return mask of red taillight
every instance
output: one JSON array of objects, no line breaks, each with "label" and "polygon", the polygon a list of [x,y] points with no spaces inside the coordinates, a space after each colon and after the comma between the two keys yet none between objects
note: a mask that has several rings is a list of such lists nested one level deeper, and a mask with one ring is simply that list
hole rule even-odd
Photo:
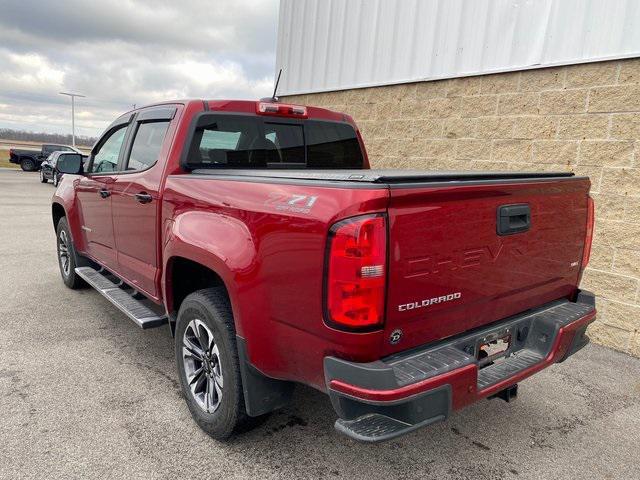
[{"label": "red taillight", "polygon": [[306,107],[302,106],[287,104],[274,103],[262,102],[258,102],[256,106],[256,113],[263,115],[273,115],[298,118],[307,118],[307,111]]},{"label": "red taillight", "polygon": [[326,320],[332,326],[354,330],[372,329],[382,325],[384,320],[387,244],[387,237],[385,215],[369,215],[348,219],[337,223],[330,229],[325,291],[326,295]]},{"label": "red taillight", "polygon": [[581,268],[584,270],[587,266],[589,262],[591,250],[593,236],[594,226],[594,201],[589,195],[587,198],[587,223],[585,237],[585,243],[583,253]]}]

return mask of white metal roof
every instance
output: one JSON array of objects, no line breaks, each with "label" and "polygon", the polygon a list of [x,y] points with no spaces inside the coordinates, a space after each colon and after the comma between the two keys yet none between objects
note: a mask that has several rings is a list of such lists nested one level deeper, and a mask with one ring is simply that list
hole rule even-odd
[{"label": "white metal roof", "polygon": [[640,56],[640,1],[636,0],[281,0],[278,31],[277,68],[284,68],[278,94],[304,93],[473,75],[628,57]]}]

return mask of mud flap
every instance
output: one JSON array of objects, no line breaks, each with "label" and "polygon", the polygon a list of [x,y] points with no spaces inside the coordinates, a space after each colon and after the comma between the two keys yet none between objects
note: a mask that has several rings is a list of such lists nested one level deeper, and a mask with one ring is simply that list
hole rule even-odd
[{"label": "mud flap", "polygon": [[283,407],[289,404],[291,399],[295,384],[291,382],[273,379],[264,375],[249,363],[245,339],[239,336],[236,336],[239,363],[241,375],[246,412],[249,416],[256,417],[273,411]]}]

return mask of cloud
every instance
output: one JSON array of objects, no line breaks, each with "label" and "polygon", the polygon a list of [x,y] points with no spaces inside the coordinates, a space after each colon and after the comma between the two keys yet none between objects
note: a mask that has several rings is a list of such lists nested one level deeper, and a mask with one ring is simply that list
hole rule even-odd
[{"label": "cloud", "polygon": [[118,115],[135,104],[139,105],[175,98],[258,98],[269,94],[273,84],[278,0],[233,0],[225,1],[193,0],[186,2],[163,0],[104,0],[97,2],[74,0],[55,2],[44,0],[9,0],[4,2],[0,23],[0,105],[0,127],[21,128],[38,131],[69,132],[69,99],[57,94],[61,90],[82,92],[87,98],[77,100],[76,123],[78,134],[96,135]]}]

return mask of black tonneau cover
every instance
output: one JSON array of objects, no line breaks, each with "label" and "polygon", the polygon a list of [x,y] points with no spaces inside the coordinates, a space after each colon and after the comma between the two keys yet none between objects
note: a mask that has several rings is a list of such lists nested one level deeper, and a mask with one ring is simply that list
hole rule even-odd
[{"label": "black tonneau cover", "polygon": [[522,172],[488,171],[436,171],[414,170],[317,170],[309,169],[305,170],[281,169],[195,169],[190,173],[200,175],[263,178],[288,180],[310,180],[348,182],[358,182],[384,184],[398,184],[424,182],[434,183],[441,182],[472,181],[490,181],[571,177],[575,175],[570,172]]}]

